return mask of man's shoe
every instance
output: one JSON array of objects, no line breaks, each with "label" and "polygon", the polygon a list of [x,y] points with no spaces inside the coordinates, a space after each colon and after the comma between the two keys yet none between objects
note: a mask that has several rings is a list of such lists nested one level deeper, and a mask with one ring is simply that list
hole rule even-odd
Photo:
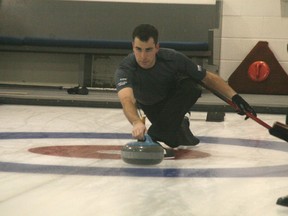
[{"label": "man's shoe", "polygon": [[171,159],[175,158],[175,154],[173,149],[170,148],[166,148],[162,146],[159,142],[155,141],[152,141],[162,147],[164,151],[164,158],[167,159]]},{"label": "man's shoe", "polygon": [[164,158],[167,159],[171,159],[175,158],[175,154],[174,150],[169,148],[164,148],[163,146],[164,152]]},{"label": "man's shoe", "polygon": [[287,196],[278,198],[277,202],[275,203],[278,205],[284,206],[288,207],[288,194]]},{"label": "man's shoe", "polygon": [[88,87],[83,86],[83,87],[78,86],[76,87],[75,87],[67,89],[67,93],[70,94],[76,94],[83,95],[87,95],[89,92],[87,88]]},{"label": "man's shoe", "polygon": [[178,136],[178,144],[184,146],[194,146],[200,143],[200,140],[194,136],[189,127],[190,126],[190,122],[188,117],[184,117],[184,118],[181,124],[180,132]]}]

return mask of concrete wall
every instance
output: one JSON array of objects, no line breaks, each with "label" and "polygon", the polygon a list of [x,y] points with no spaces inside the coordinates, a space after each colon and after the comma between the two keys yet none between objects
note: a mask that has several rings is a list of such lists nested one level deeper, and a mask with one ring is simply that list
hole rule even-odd
[{"label": "concrete wall", "polygon": [[161,41],[208,41],[208,29],[217,27],[219,18],[215,5],[198,5],[133,3],[101,2],[71,1],[9,0],[2,0],[0,3],[0,35],[24,37],[56,38],[73,39],[126,40],[130,40],[133,28],[141,23],[149,23],[155,25],[159,30]]},{"label": "concrete wall", "polygon": [[228,79],[231,74],[238,66],[255,45],[259,41],[268,41],[270,48],[286,72],[288,72],[288,54],[287,50],[288,38],[288,0],[223,0],[222,32],[221,37],[220,75],[225,79]]}]

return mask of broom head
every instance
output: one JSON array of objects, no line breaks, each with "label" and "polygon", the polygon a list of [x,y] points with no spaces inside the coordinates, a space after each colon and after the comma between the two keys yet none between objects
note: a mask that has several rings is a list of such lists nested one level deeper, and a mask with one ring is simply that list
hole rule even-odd
[{"label": "broom head", "polygon": [[286,141],[287,143],[288,141],[288,125],[282,124],[284,123],[276,122],[275,122],[273,126],[269,129],[269,133],[274,136]]}]

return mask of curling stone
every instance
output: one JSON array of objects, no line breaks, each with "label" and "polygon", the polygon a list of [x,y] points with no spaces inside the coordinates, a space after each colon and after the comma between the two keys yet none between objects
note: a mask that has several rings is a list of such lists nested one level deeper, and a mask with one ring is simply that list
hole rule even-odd
[{"label": "curling stone", "polygon": [[124,146],[122,147],[121,152],[121,156],[123,161],[129,164],[144,165],[153,165],[161,163],[164,157],[164,151],[163,147],[153,141],[149,135],[145,135],[145,140],[141,141],[140,140],[133,142],[128,143]]}]

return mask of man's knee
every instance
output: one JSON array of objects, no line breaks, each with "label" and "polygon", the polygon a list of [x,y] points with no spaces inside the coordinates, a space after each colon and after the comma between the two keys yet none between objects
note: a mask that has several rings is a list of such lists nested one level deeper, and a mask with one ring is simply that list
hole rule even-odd
[{"label": "man's knee", "polygon": [[193,79],[189,78],[185,79],[184,79],[179,82],[179,87],[183,93],[184,94],[188,96],[190,96],[194,98],[199,98],[201,96],[202,90],[201,86],[194,81]]}]

